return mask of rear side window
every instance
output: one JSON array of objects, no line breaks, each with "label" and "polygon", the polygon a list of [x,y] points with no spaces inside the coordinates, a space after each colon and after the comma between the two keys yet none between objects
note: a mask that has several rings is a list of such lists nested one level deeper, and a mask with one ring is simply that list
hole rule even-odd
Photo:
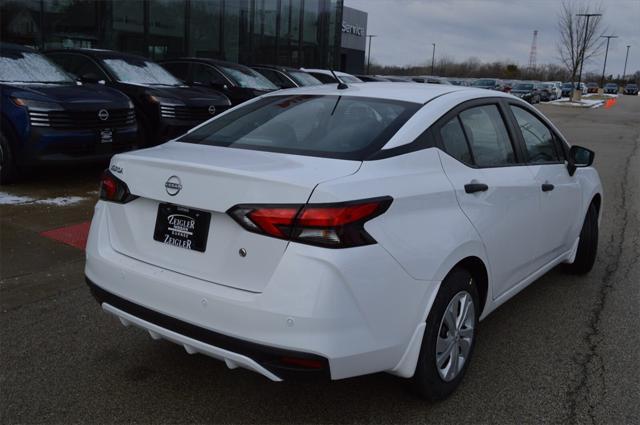
[{"label": "rear side window", "polygon": [[502,117],[496,105],[486,105],[468,109],[460,113],[459,116],[471,148],[476,165],[483,167],[500,166],[517,163],[512,145]]},{"label": "rear side window", "polygon": [[440,134],[444,149],[450,155],[463,163],[472,164],[473,162],[463,129],[457,116],[442,126],[440,130]]},{"label": "rear side window", "polygon": [[213,84],[222,85],[227,84],[227,80],[215,69],[207,65],[201,64],[192,64],[192,78],[193,82],[194,82],[206,85]]},{"label": "rear side window", "polygon": [[511,106],[512,111],[520,128],[526,148],[529,163],[540,163],[559,162],[560,159],[556,150],[554,139],[552,134],[548,127],[537,118],[529,112],[517,106]]},{"label": "rear side window", "polygon": [[381,148],[414,113],[420,108],[420,104],[382,99],[344,96],[321,96],[298,95],[294,96],[270,96],[240,107],[224,115],[181,137],[178,141],[190,143],[315,156],[362,160]]}]

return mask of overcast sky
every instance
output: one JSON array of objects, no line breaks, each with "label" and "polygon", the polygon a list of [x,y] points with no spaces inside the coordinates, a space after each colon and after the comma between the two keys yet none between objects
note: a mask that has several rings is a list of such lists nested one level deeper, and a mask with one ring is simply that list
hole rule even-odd
[{"label": "overcast sky", "polygon": [[[534,29],[538,29],[537,64],[558,62],[556,44],[559,37],[557,18],[560,0],[345,0],[345,5],[368,12],[368,33],[378,35],[373,40],[371,56],[373,62],[388,65],[410,65],[431,63],[432,43],[436,43],[436,59],[444,54],[458,62],[474,56],[482,61],[509,60],[527,66]],[[603,22],[609,33],[620,37],[611,40],[607,64],[607,74],[622,74],[627,45],[631,45],[627,70],[628,75],[640,69],[640,0],[602,0],[597,2],[604,8]],[[585,65],[585,71],[602,72],[604,53]]]}]

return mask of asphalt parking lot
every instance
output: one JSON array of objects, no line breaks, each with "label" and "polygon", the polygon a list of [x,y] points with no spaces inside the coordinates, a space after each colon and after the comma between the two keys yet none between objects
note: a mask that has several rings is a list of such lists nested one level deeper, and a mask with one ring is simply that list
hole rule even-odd
[{"label": "asphalt parking lot", "polygon": [[77,238],[92,214],[101,167],[40,170],[30,181],[0,189],[0,419],[1,423],[301,423],[351,423],[355,422],[402,423],[638,423],[640,416],[640,319],[640,97],[621,97],[611,108],[587,109],[539,105],[573,143],[593,149],[605,191],[598,260],[594,270],[586,277],[569,276],[555,269],[507,303],[481,323],[475,356],[462,386],[448,401],[430,404],[414,398],[401,379],[381,374],[334,382],[311,381],[274,383],[243,369],[228,370],[224,363],[199,355],[189,355],[180,347],[164,341],[153,341],[144,331],[122,327],[117,320],[101,311],[84,284],[82,241]]}]

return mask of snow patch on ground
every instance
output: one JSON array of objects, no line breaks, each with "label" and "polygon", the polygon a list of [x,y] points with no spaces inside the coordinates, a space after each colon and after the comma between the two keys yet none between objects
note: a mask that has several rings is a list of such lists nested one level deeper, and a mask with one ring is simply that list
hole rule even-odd
[{"label": "snow patch on ground", "polygon": [[591,94],[586,94],[582,96],[583,98],[588,97],[599,96],[611,98],[617,98],[618,96],[618,94],[610,94],[602,93],[604,94],[593,93],[589,93]]},{"label": "snow patch on ground", "polygon": [[0,192],[0,205],[14,205],[37,204],[43,205],[64,206],[72,205],[80,202],[86,199],[85,197],[73,196],[60,197],[40,199],[36,199],[26,196],[13,195],[5,192]]},{"label": "snow patch on ground", "polygon": [[549,102],[549,104],[560,106],[580,107],[585,108],[596,108],[601,106],[605,102],[602,100],[597,100],[583,99],[580,101],[571,101],[567,100],[558,100]]}]

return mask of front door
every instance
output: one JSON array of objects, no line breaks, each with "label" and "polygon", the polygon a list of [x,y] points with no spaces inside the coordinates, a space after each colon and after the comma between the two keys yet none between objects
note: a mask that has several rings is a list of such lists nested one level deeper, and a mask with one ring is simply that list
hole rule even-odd
[{"label": "front door", "polygon": [[510,109],[514,116],[521,133],[529,170],[539,186],[540,202],[540,214],[536,223],[537,233],[536,262],[539,268],[545,265],[570,249],[578,236],[580,229],[576,223],[582,223],[578,216],[581,204],[581,193],[577,179],[569,174],[565,162],[566,158],[559,139],[546,124],[531,112],[520,106],[510,104]]}]

